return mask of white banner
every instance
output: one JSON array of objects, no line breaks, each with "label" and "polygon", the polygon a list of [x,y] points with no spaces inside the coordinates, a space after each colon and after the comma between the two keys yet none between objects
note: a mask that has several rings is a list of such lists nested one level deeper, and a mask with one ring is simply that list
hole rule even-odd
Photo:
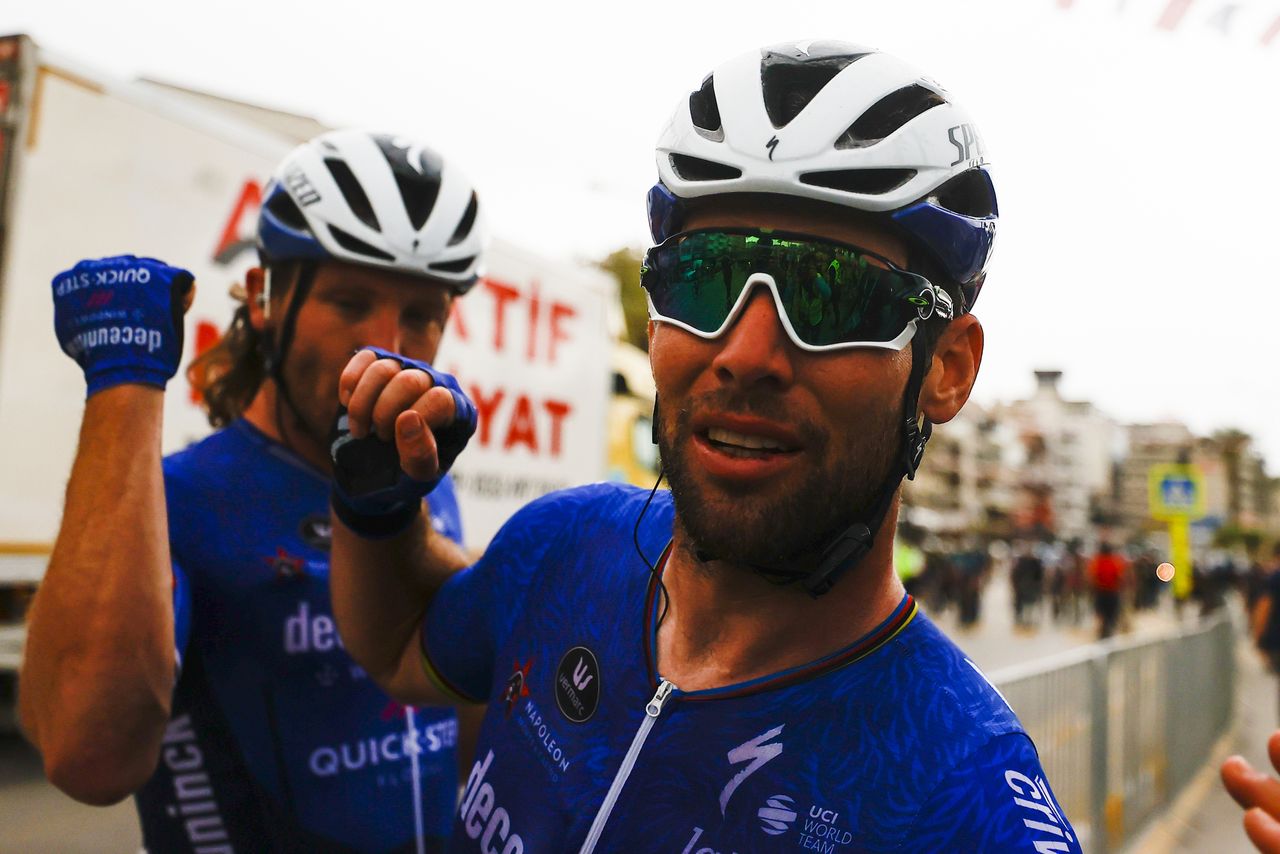
[{"label": "white banner", "polygon": [[455,376],[478,409],[480,427],[453,469],[468,547],[482,547],[514,511],[538,496],[555,490],[603,479],[606,469],[605,429],[611,381],[611,305],[616,302],[616,282],[603,272],[568,264],[557,264],[499,242],[487,254],[485,277],[456,305],[435,365]]}]

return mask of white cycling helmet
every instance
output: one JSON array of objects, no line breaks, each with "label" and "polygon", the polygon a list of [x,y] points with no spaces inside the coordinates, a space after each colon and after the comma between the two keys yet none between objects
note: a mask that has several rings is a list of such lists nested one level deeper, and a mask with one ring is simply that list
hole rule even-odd
[{"label": "white cycling helmet", "polygon": [[456,293],[464,293],[475,283],[486,236],[475,192],[469,180],[433,150],[407,139],[355,130],[327,132],[298,147],[283,159],[268,185],[258,224],[258,248],[268,260],[338,260],[430,277],[448,284]]},{"label": "white cycling helmet", "polygon": [[899,59],[873,49],[833,40],[780,44],[743,54],[719,66],[678,106],[655,146],[659,182],[650,193],[650,225],[654,240],[660,242],[681,229],[683,200],[732,193],[767,193],[810,198],[885,216],[912,244],[924,249],[964,293],[967,309],[976,299],[994,243],[997,209],[982,139],[972,119],[939,85]]}]

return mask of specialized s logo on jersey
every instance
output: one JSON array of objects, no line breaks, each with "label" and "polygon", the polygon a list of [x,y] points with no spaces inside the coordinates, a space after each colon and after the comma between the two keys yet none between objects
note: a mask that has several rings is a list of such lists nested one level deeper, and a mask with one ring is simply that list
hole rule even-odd
[{"label": "specialized s logo on jersey", "polygon": [[[719,801],[722,817],[729,822],[728,828],[709,832],[704,826],[694,826],[682,854],[706,851],[734,850],[733,845],[742,845],[742,837],[733,831],[733,827],[753,818],[758,831],[769,837],[778,837],[795,833],[794,841],[798,848],[834,854],[842,854],[854,841],[853,831],[839,822],[843,811],[822,803],[810,801],[802,802],[789,794],[774,794],[767,796],[762,805],[750,812],[737,807],[730,816],[730,803],[744,782],[763,767],[784,753],[784,744],[780,741],[785,725],[778,725],[730,750],[726,755],[731,765],[746,765],[735,773],[721,791]],[[723,837],[726,832],[735,836],[738,841],[734,843]]]},{"label": "specialized s logo on jersey", "polygon": [[782,754],[784,748],[782,743],[767,743],[781,734],[785,725],[779,725],[730,750],[726,756],[733,766],[745,762],[750,763],[732,777],[722,790],[719,800],[722,816],[726,814],[728,803],[734,793],[743,782],[767,763]]}]

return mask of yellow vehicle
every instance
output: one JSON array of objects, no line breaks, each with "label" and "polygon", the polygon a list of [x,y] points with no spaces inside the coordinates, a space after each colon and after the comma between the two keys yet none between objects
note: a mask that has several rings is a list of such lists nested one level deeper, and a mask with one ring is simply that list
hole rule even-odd
[{"label": "yellow vehicle", "polygon": [[658,451],[652,440],[652,415],[655,391],[648,354],[628,342],[616,342],[612,355],[613,393],[610,401],[608,419],[608,470],[610,479],[651,488],[658,477]]}]

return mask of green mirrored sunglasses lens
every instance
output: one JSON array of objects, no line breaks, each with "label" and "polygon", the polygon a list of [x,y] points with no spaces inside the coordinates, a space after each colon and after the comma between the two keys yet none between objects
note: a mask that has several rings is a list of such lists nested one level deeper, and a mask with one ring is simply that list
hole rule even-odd
[{"label": "green mirrored sunglasses lens", "polygon": [[812,347],[857,342],[889,342],[899,335],[916,315],[921,282],[918,278],[880,266],[850,247],[778,237],[712,232],[694,232],[651,250],[645,283],[657,312],[707,334],[719,329],[734,307],[750,276],[764,272],[774,278],[784,310],[799,339]]}]

